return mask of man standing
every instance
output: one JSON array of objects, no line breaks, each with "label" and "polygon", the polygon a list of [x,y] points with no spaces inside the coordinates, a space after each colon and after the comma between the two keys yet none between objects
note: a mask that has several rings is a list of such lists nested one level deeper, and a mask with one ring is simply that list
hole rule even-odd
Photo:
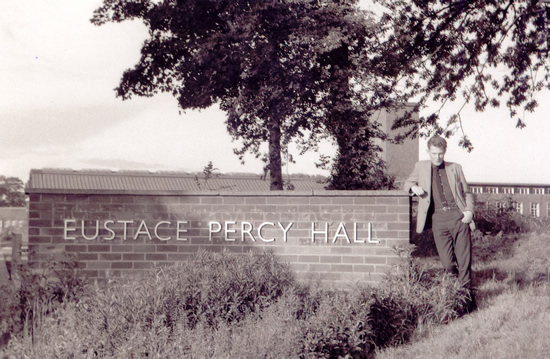
[{"label": "man standing", "polygon": [[404,184],[404,190],[419,197],[417,219],[417,232],[421,233],[427,226],[427,222],[431,220],[432,228],[435,242],[442,265],[447,271],[457,274],[462,286],[471,290],[471,230],[476,229],[473,221],[474,205],[474,200],[460,165],[455,163],[444,161],[447,146],[446,139],[436,135],[428,140],[428,152],[431,160],[417,162],[412,173]]}]

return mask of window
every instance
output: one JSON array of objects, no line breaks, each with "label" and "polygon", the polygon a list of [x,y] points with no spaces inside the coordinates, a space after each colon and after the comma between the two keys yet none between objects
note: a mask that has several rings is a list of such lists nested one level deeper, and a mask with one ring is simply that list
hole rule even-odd
[{"label": "window", "polygon": [[522,214],[523,214],[523,203],[513,202],[513,207],[517,213]]},{"label": "window", "polygon": [[496,202],[496,209],[498,214],[502,214],[505,210],[506,208],[506,204],[502,202]]},{"label": "window", "polygon": [[482,187],[473,186],[472,188],[471,186],[471,192],[474,193],[483,193],[482,188]]},{"label": "window", "polygon": [[489,193],[498,193],[498,187],[486,187],[484,192]]},{"label": "window", "polygon": [[532,216],[539,217],[540,215],[540,204],[538,203],[531,203],[531,209],[530,213]]},{"label": "window", "polygon": [[538,194],[539,195],[544,194],[544,189],[542,188],[534,188],[534,194]]},{"label": "window", "polygon": [[503,189],[503,193],[506,194],[514,194],[514,188],[512,187],[506,187],[504,188]]},{"label": "window", "polygon": [[530,193],[529,188],[519,188],[519,193],[522,194],[528,194]]}]

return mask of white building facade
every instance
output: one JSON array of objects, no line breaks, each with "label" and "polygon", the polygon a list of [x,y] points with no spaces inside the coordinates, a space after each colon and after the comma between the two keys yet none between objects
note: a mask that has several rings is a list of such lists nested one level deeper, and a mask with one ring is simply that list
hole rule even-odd
[{"label": "white building facade", "polygon": [[483,183],[469,183],[472,192],[475,196],[477,203],[489,207],[493,207],[498,211],[506,209],[511,206],[520,214],[536,217],[550,217],[550,184],[529,184],[507,183]]}]

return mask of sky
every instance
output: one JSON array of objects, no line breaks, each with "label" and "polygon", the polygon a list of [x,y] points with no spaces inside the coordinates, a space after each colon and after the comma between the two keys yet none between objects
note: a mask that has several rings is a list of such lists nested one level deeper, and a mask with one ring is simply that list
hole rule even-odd
[{"label": "sky", "polygon": [[[239,172],[262,173],[263,162],[248,155],[244,166],[232,150],[239,145],[232,141],[226,129],[224,113],[215,107],[200,111],[181,112],[174,97],[166,95],[122,101],[114,92],[124,71],[137,63],[141,46],[147,35],[146,27],[137,21],[95,26],[89,22],[95,9],[103,3],[99,0],[19,0],[0,2],[0,175],[18,177],[27,182],[31,169],[51,168],[198,172],[211,161],[220,173]],[[547,158],[550,153],[550,121],[546,118],[550,112],[549,93],[537,96],[541,105],[536,112],[525,116],[526,128],[519,131],[505,109],[476,113],[470,107],[463,111],[463,128],[475,147],[471,154],[458,147],[458,135],[450,139],[446,159],[461,163],[469,182],[497,182],[550,183],[550,166]],[[317,152],[299,156],[295,153],[296,163],[284,167],[283,173],[329,174],[316,168]],[[421,140],[419,158],[427,159],[425,140]],[[322,144],[322,153],[332,155],[335,149],[328,144]],[[452,108],[448,108],[442,117],[450,115]]]}]

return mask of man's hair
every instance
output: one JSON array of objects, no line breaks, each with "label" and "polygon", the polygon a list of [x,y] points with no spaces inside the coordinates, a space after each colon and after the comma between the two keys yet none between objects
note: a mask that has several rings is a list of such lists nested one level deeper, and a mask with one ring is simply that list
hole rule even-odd
[{"label": "man's hair", "polygon": [[446,150],[447,146],[447,144],[446,140],[442,137],[438,135],[435,135],[429,139],[428,144],[428,149],[429,149],[433,146],[441,149]]}]

